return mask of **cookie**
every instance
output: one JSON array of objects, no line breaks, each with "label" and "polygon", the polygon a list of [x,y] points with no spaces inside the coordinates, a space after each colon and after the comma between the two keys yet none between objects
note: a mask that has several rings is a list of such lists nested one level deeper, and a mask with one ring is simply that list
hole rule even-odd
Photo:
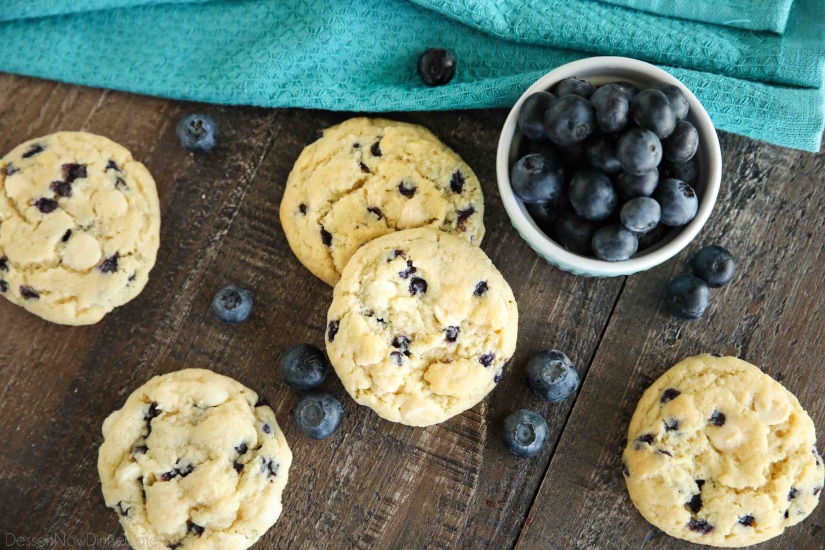
[{"label": "cookie", "polygon": [[333,293],[333,301],[327,315],[326,345],[329,358],[343,385],[356,402],[369,407],[384,419],[414,426],[426,426],[441,422],[473,406],[482,400],[500,379],[505,364],[513,354],[516,346],[518,317],[516,301],[508,284],[483,251],[459,237],[430,228],[418,228],[389,233],[362,246],[347,265]]},{"label": "cookie", "polygon": [[130,395],[121,409],[114,412],[102,423],[104,440],[99,450],[98,467],[105,503],[116,512],[130,544],[135,548],[244,549],[254,544],[277,519],[282,509],[281,496],[287,481],[292,455],[271,408],[254,392],[231,378],[204,369],[186,369],[153,378]]},{"label": "cookie", "polygon": [[815,446],[815,431],[813,422],[794,396],[775,380],[752,365],[736,358],[701,355],[683,360],[667,371],[643,395],[631,420],[626,448],[623,455],[623,471],[631,500],[645,519],[671,536],[697,543],[728,547],[748,546],[781,534],[785,528],[804,520],[816,506],[824,483],[825,469]]},{"label": "cookie", "polygon": [[82,132],[62,132],[24,142],[0,160],[0,293],[12,302],[48,321],[69,325],[95,324],[108,312],[136,297],[146,284],[159,247],[160,210],[155,182],[143,164],[134,160],[128,150],[104,137]]},{"label": "cookie", "polygon": [[382,119],[354,118],[324,131],[322,137],[303,150],[290,173],[280,208],[280,219],[289,244],[299,261],[315,275],[330,285],[335,284],[348,260],[362,244],[392,231],[426,226],[458,235],[473,244],[479,244],[484,234],[483,218],[484,204],[479,181],[468,165],[428,130],[420,126]]}]

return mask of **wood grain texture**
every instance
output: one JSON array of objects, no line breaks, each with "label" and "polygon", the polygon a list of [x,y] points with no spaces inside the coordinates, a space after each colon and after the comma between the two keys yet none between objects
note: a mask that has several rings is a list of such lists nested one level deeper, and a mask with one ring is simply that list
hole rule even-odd
[{"label": "wood grain texture", "polygon": [[[188,367],[208,368],[237,379],[268,398],[295,454],[282,517],[255,548],[596,548],[677,547],[677,542],[652,529],[629,504],[617,461],[629,417],[642,390],[665,368],[686,354],[729,349],[779,375],[825,430],[825,393],[816,381],[825,328],[816,320],[825,305],[822,292],[823,157],[774,148],[742,138],[722,136],[727,169],[723,195],[707,229],[688,251],[664,266],[629,278],[589,279],[562,273],[543,262],[520,240],[503,210],[495,179],[495,150],[505,110],[428,113],[394,113],[383,116],[425,125],[460,154],[477,173],[485,195],[487,232],[482,246],[512,286],[520,311],[518,348],[498,387],[483,403],[447,422],[423,430],[390,423],[351,401],[334,375],[322,385],[344,403],[343,427],[323,442],[302,437],[289,416],[299,395],[281,381],[276,369],[283,349],[300,341],[322,346],[325,318],[332,291],[297,262],[279,225],[279,204],[291,165],[318,131],[354,115],[297,109],[275,110],[197,105],[0,75],[0,152],[32,137],[60,130],[85,130],[103,134],[127,146],[156,176],[162,207],[161,249],[148,285],[139,297],[90,328],[51,325],[0,299],[0,508],[0,536],[121,535],[116,515],[104,506],[96,470],[101,421],[150,376]],[[659,289],[682,268],[686,257],[706,241],[727,245],[740,260],[740,274],[731,286],[714,292],[707,317],[690,325],[672,320],[663,311]],[[557,405],[540,402],[524,385],[524,364],[533,353],[545,348],[561,348],[573,359],[585,380],[578,398]],[[505,415],[518,408],[534,408],[547,418],[551,434],[549,447],[535,459],[515,459],[504,449],[498,429]],[[218,147],[209,155],[193,156],[181,150],[174,133],[178,119],[198,110],[217,120],[221,134]],[[256,303],[250,320],[234,327],[221,322],[209,311],[212,294],[230,282],[250,287]],[[778,540],[802,548],[821,548],[825,509],[819,508],[814,517]]]}]

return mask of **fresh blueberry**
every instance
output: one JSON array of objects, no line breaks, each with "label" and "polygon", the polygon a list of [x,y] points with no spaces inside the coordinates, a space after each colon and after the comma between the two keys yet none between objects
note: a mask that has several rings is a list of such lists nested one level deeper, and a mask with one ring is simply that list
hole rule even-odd
[{"label": "fresh blueberry", "polygon": [[502,435],[504,444],[511,453],[518,457],[527,458],[537,456],[545,447],[549,438],[549,432],[547,424],[543,417],[534,411],[523,409],[519,409],[507,416],[504,421]]},{"label": "fresh blueberry", "polygon": [[616,134],[620,132],[628,125],[630,118],[630,99],[626,90],[617,84],[607,84],[597,89],[590,99],[595,109],[597,123],[599,127],[603,132],[611,134]]},{"label": "fresh blueberry", "polygon": [[624,227],[636,233],[645,233],[651,230],[659,223],[661,215],[661,209],[658,203],[653,199],[649,197],[636,197],[625,202],[621,208],[620,213],[620,219]]},{"label": "fresh blueberry", "polygon": [[638,248],[638,238],[633,232],[619,225],[611,225],[598,229],[594,234],[592,240],[592,248],[596,257],[602,260],[609,261],[623,261],[635,254]]},{"label": "fresh blueberry", "polygon": [[669,101],[674,114],[677,120],[684,120],[689,111],[689,104],[687,98],[681,88],[673,84],[665,83],[659,83],[654,87],[661,91],[662,91]]},{"label": "fresh blueberry", "polygon": [[541,351],[529,360],[526,367],[528,385],[535,395],[543,400],[554,403],[568,399],[579,387],[580,379],[579,374],[570,360],[563,352],[554,349]]},{"label": "fresh blueberry", "polygon": [[542,203],[555,200],[561,196],[564,186],[564,172],[560,164],[552,157],[537,153],[533,153],[524,156],[513,165],[510,176],[512,189],[516,196],[525,203]]},{"label": "fresh blueberry", "polygon": [[697,182],[699,174],[699,167],[695,156],[685,163],[673,163],[665,159],[660,166],[660,173],[662,177],[679,179],[692,186]]},{"label": "fresh blueberry", "polygon": [[687,121],[679,121],[674,130],[669,136],[662,141],[663,153],[665,158],[676,164],[684,163],[690,160],[695,154],[698,149],[699,141],[699,136],[695,127]]},{"label": "fresh blueberry", "polygon": [[736,263],[731,253],[724,248],[715,245],[711,245],[703,248],[695,255],[691,262],[691,267],[693,271],[694,275],[705,281],[708,286],[716,288],[724,286],[732,279],[736,271]]},{"label": "fresh blueberry", "polygon": [[641,128],[633,128],[624,132],[619,138],[617,144],[617,157],[625,172],[634,175],[640,175],[656,168],[662,158],[662,147],[659,138],[651,131]]},{"label": "fresh blueberry", "polygon": [[218,134],[218,129],[216,123],[211,117],[201,114],[192,114],[183,118],[179,123],[176,130],[177,136],[181,144],[184,149],[193,153],[207,153],[214,148]]},{"label": "fresh blueberry", "polygon": [[615,210],[618,200],[616,192],[608,176],[595,169],[584,169],[577,172],[573,177],[569,186],[569,194],[570,202],[578,215],[592,221],[597,221],[605,219]]},{"label": "fresh blueberry", "polygon": [[666,178],[659,183],[653,195],[661,207],[661,223],[671,226],[678,226],[685,225],[694,218],[698,210],[698,197],[691,186],[680,180],[672,178]]},{"label": "fresh blueberry", "polygon": [[666,288],[666,301],[668,309],[674,316],[686,320],[694,320],[701,317],[709,303],[709,289],[707,284],[702,280],[692,275],[682,275],[671,281]]},{"label": "fresh blueberry", "polygon": [[586,99],[590,98],[596,89],[591,83],[574,77],[570,77],[563,80],[556,84],[554,88],[554,92],[558,97],[570,94],[579,96]]},{"label": "fresh blueberry", "polygon": [[671,134],[675,127],[677,120],[666,95],[658,89],[646,89],[638,93],[631,104],[631,114],[634,121],[638,126],[650,130],[661,139]]},{"label": "fresh blueberry", "polygon": [[550,140],[561,146],[567,146],[585,141],[596,129],[595,109],[589,101],[577,95],[569,94],[559,97],[551,103],[546,112],[544,120],[545,133]]},{"label": "fresh blueberry", "polygon": [[231,285],[220,289],[215,295],[212,301],[212,309],[217,316],[224,321],[231,323],[238,323],[247,319],[251,313],[253,302],[251,293],[247,290],[239,286]]},{"label": "fresh blueberry", "polygon": [[323,392],[310,392],[300,397],[293,410],[293,419],[297,427],[303,434],[315,439],[323,439],[335,432],[342,422],[343,414],[343,409],[339,400],[330,394]]},{"label": "fresh blueberry", "polygon": [[561,200],[544,203],[532,204],[529,203],[525,205],[528,212],[536,224],[546,233],[550,231],[563,208],[563,204]]},{"label": "fresh blueberry", "polygon": [[557,97],[548,92],[541,91],[533,94],[526,98],[519,111],[517,124],[520,132],[528,138],[537,140],[544,138],[544,116],[549,104]]},{"label": "fresh blueberry", "polygon": [[450,82],[454,76],[456,69],[456,59],[453,53],[449,50],[437,48],[432,48],[427,50],[419,57],[417,69],[421,79],[427,86],[437,86],[444,85]]},{"label": "fresh blueberry", "polygon": [[615,187],[620,197],[624,200],[636,197],[645,196],[650,196],[655,190],[659,180],[659,173],[657,168],[651,170],[638,175],[622,172],[615,179]]},{"label": "fresh blueberry", "polygon": [[588,142],[585,148],[586,155],[590,165],[607,174],[616,174],[621,172],[622,168],[616,155],[616,142],[614,138],[606,135],[601,135]]},{"label": "fresh blueberry", "polygon": [[303,390],[315,388],[324,381],[330,370],[329,364],[324,352],[315,346],[308,344],[302,343],[291,346],[284,351],[280,361],[280,370],[281,376],[288,385],[294,389]]},{"label": "fresh blueberry", "polygon": [[596,229],[596,225],[592,222],[581,217],[573,212],[566,211],[559,214],[554,224],[554,239],[562,246],[573,253],[580,254],[590,254],[592,237]]}]

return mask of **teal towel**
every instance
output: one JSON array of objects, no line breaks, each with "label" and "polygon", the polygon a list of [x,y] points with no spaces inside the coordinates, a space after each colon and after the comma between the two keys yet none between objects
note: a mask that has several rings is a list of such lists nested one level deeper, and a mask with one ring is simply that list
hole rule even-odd
[{"label": "teal towel", "polygon": [[[711,27],[721,33],[718,38],[700,23],[678,21],[596,2],[548,0],[455,1],[417,0],[416,4],[403,0],[239,0],[148,5],[11,21],[0,24],[0,70],[87,85],[197,101],[277,107],[302,107],[352,111],[427,110],[511,106],[528,85],[555,66],[595,53],[628,54],[624,48],[633,48],[634,56],[652,60],[685,82],[706,106],[717,128],[790,147],[818,151],[825,122],[822,49],[825,38],[805,26],[804,16],[823,12],[820,0],[797,0],[785,36]],[[433,45],[453,49],[458,59],[458,74],[448,86],[428,88],[420,84],[415,67],[420,52]],[[782,41],[790,32],[796,11],[797,28],[810,33],[807,48],[785,48]],[[564,5],[590,6],[573,22],[550,14],[544,6]],[[79,0],[60,3],[75,12],[80,5],[101,8],[118,0]],[[763,58],[756,58],[758,41],[769,45]],[[705,32],[701,43],[683,27]],[[749,57],[735,50],[748,42]],[[787,72],[792,64],[808,75]],[[783,85],[782,80],[798,80],[797,85]],[[673,24],[687,34],[672,33]]]},{"label": "teal towel", "polygon": [[771,31],[780,34],[784,32],[793,0],[600,0],[604,2],[661,15],[757,31]]}]

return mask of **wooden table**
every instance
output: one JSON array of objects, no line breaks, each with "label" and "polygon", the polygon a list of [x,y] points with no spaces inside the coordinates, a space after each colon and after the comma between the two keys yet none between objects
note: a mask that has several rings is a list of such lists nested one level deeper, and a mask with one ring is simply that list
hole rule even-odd
[{"label": "wooden table", "polygon": [[[630,277],[591,279],[565,274],[539,259],[510,226],[497,190],[494,166],[497,139],[506,110],[392,114],[394,118],[427,125],[474,168],[485,190],[487,235],[482,246],[512,286],[520,309],[518,348],[501,383],[484,402],[450,421],[425,429],[392,424],[353,402],[333,375],[323,386],[344,403],[345,423],[330,439],[318,441],[301,436],[289,416],[297,397],[276,374],[280,355],[287,346],[303,341],[321,346],[331,289],[308,273],[292,255],[279,224],[278,212],[285,181],[295,159],[318,130],[348,118],[349,114],[291,109],[264,109],[200,105],[73,86],[0,74],[0,151],[4,153],[23,140],[61,130],[83,130],[103,134],[126,146],[147,165],[157,180],[162,208],[161,248],[150,281],[141,296],[92,327],[66,327],[48,323],[0,299],[0,536],[46,537],[44,547],[79,546],[78,540],[101,548],[122,534],[116,515],[103,504],[96,467],[102,420],[150,376],[188,367],[208,368],[235,378],[269,398],[294,454],[282,517],[254,548],[469,548],[652,548],[696,548],[665,535],[642,519],[628,499],[619,462],[628,422],[641,392],[671,364],[701,351],[733,354],[759,365],[796,394],[825,435],[825,385],[821,369],[825,350],[825,239],[825,157],[776,147],[738,136],[721,134],[725,170],[719,202],[706,228],[687,250],[661,267]],[[663,289],[701,245],[713,243],[728,247],[739,260],[739,273],[728,287],[712,291],[711,304],[703,319],[688,324],[664,312]],[[577,397],[559,405],[540,402],[523,383],[525,363],[532,354],[547,347],[564,350],[579,368],[584,381]],[[548,420],[552,437],[546,450],[535,459],[517,459],[506,452],[498,433],[503,417],[516,408],[534,408]],[[210,155],[195,157],[181,150],[174,132],[179,118],[194,111],[212,115],[220,127],[220,144]],[[251,287],[256,303],[251,319],[235,327],[220,322],[209,309],[214,291],[231,282]],[[759,548],[825,548],[825,505],[820,505],[808,520]]]}]

